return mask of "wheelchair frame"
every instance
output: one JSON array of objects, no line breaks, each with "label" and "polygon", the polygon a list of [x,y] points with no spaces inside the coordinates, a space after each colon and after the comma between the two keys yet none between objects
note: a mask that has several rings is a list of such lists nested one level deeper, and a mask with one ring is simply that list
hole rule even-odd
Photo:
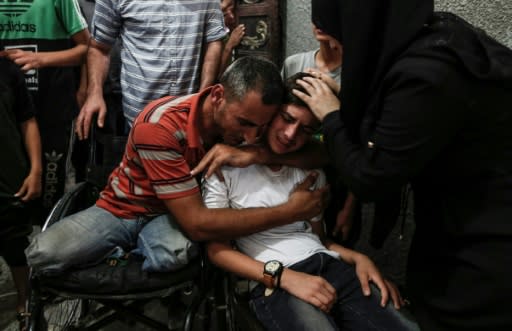
[{"label": "wheelchair frame", "polygon": [[[53,282],[45,282],[45,277],[38,277],[31,273],[30,280],[30,292],[27,310],[30,314],[26,317],[27,331],[44,330],[49,326],[44,325],[45,314],[45,307],[57,298],[66,300],[71,299],[81,301],[78,314],[75,310],[71,313],[78,316],[69,316],[63,320],[67,320],[77,317],[77,322],[72,328],[84,330],[96,330],[115,320],[116,318],[123,317],[140,322],[152,328],[159,330],[174,330],[155,319],[148,317],[133,307],[137,304],[155,298],[165,298],[181,290],[197,286],[197,292],[187,310],[183,324],[183,330],[192,330],[194,319],[201,303],[205,302],[208,289],[212,285],[207,282],[208,277],[206,274],[208,270],[204,257],[201,257],[179,271],[168,273],[169,281],[169,286],[160,289],[134,293],[118,293],[92,294],[61,288]],[[74,190],[65,194],[54,207],[44,226],[43,231],[49,226],[75,211],[75,207],[82,204],[78,199],[88,193],[87,188],[95,188],[90,184],[85,182],[77,185]],[[86,314],[95,313],[99,311],[89,311],[91,301],[99,302],[102,313],[100,317],[86,321],[82,319]],[[62,329],[68,329],[68,325]]]}]

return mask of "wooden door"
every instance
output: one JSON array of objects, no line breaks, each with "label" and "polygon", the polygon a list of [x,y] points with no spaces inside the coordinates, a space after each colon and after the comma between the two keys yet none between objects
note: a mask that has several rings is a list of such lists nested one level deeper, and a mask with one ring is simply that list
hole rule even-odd
[{"label": "wooden door", "polygon": [[246,33],[238,47],[235,50],[235,58],[241,57],[247,55],[257,55],[265,57],[276,63],[276,65],[281,66],[282,56],[282,49],[281,26],[279,0],[236,0],[236,13],[238,24],[244,24],[246,28]]}]

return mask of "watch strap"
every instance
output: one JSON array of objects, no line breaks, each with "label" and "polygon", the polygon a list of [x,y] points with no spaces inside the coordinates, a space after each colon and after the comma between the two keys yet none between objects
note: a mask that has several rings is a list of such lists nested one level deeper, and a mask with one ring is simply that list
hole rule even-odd
[{"label": "watch strap", "polygon": [[284,269],[285,268],[281,268],[281,270],[276,276],[277,280],[276,282],[276,286],[274,287],[279,288],[281,287],[281,279],[282,273]]},{"label": "watch strap", "polygon": [[275,284],[275,280],[273,276],[269,274],[264,273],[263,276],[263,284],[264,284],[266,288],[272,289],[276,287]]}]

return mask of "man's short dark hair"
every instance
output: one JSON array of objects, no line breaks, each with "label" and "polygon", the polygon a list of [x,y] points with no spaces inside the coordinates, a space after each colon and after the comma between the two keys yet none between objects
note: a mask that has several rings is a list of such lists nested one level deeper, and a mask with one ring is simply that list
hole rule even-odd
[{"label": "man's short dark hair", "polygon": [[234,61],[224,72],[220,79],[220,83],[224,86],[226,99],[242,100],[247,93],[252,90],[261,92],[262,96],[262,102],[267,105],[280,104],[283,102],[284,90],[284,85],[281,78],[279,70],[275,64],[268,60],[261,57],[251,56],[245,56]]}]

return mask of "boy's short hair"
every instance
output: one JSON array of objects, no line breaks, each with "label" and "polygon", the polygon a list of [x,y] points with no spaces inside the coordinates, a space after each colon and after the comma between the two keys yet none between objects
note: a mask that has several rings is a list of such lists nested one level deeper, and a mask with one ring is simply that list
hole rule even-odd
[{"label": "boy's short hair", "polygon": [[299,72],[287,78],[285,82],[285,87],[286,91],[285,93],[284,104],[293,104],[298,106],[305,107],[309,109],[308,105],[300,98],[293,94],[293,89],[298,90],[303,93],[309,95],[307,91],[300,85],[296,81],[305,77],[315,77],[309,73],[303,72]]},{"label": "boy's short hair", "polygon": [[[310,77],[314,78],[314,76],[308,73],[304,72],[299,72],[287,78],[285,82],[285,86],[286,90],[284,104],[290,104],[305,108],[310,110],[309,106],[300,98],[293,94],[293,88],[307,95],[310,95],[303,87],[296,82],[296,81],[305,77]],[[313,134],[313,137],[318,140],[323,141],[323,137],[320,137],[322,128],[320,122],[315,134]]]}]

